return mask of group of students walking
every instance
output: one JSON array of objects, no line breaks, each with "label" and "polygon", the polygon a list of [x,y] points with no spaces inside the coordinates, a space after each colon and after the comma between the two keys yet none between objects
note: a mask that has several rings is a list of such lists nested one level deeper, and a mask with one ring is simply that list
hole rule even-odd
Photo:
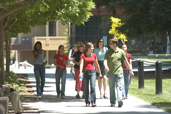
[{"label": "group of students walking", "polygon": [[[82,98],[84,98],[85,99],[86,107],[90,106],[90,103],[94,108],[96,105],[96,76],[98,76],[98,83],[100,94],[100,99],[104,98],[108,98],[107,93],[107,79],[109,78],[110,101],[112,107],[115,106],[115,105],[118,100],[118,107],[122,107],[123,103],[122,101],[124,98],[128,98],[128,91],[130,78],[130,74],[133,78],[134,74],[132,71],[132,67],[131,60],[132,56],[126,52],[127,48],[126,44],[122,46],[123,50],[118,47],[117,46],[118,40],[114,38],[115,39],[110,39],[109,42],[110,49],[104,46],[103,39],[101,38],[96,41],[96,47],[94,50],[94,45],[90,42],[86,43],[85,45],[81,42],[77,42],[77,51],[73,53],[72,57],[74,57],[72,61],[74,65],[75,74],[76,82],[75,89],[77,92],[76,98],[81,98],[80,93],[80,91],[84,91],[82,93]],[[56,80],[56,86],[57,98],[61,97],[63,99],[65,98],[65,94],[66,72],[66,67],[68,64],[68,60],[69,60],[68,56],[64,54],[64,47],[65,46],[61,45],[58,48],[58,54],[54,55],[54,64],[56,67],[56,72],[55,76]],[[42,95],[45,82],[45,67],[46,61],[44,61],[45,57],[45,51],[42,50],[42,46],[41,42],[36,42],[35,46],[34,47],[33,53],[35,60],[34,71],[36,79],[37,95],[40,99]],[[116,97],[115,90],[115,86],[116,84],[117,96],[117,100]],[[102,93],[102,84],[103,86],[104,91]],[[83,80],[79,79],[83,76]],[[61,81],[61,86],[63,87],[60,87],[60,79]],[[123,70],[124,67],[124,72]]]}]

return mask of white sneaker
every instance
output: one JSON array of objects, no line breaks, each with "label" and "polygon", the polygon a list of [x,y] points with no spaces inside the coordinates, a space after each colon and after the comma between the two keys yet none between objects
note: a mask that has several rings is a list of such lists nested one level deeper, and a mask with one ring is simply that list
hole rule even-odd
[{"label": "white sneaker", "polygon": [[41,99],[41,96],[37,96],[38,99]]}]

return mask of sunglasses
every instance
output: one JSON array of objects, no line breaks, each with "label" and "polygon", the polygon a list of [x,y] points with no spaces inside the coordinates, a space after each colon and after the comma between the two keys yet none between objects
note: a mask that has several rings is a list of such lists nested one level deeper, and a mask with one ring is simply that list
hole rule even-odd
[{"label": "sunglasses", "polygon": [[113,43],[108,44],[111,45],[113,45]]},{"label": "sunglasses", "polygon": [[102,42],[104,41],[100,41],[98,42]]},{"label": "sunglasses", "polygon": [[78,46],[78,48],[80,47],[84,47],[82,46]]}]

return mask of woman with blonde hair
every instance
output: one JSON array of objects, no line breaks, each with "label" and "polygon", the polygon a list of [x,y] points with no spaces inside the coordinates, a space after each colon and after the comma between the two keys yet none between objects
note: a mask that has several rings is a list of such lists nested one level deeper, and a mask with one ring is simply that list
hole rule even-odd
[{"label": "woman with blonde hair", "polygon": [[[101,76],[101,73],[100,68],[98,63],[96,54],[93,53],[94,47],[92,43],[90,42],[88,42],[85,46],[85,50],[83,54],[81,55],[80,66],[80,77],[82,74],[82,70],[83,72],[83,78],[85,93],[85,100],[86,106],[87,108],[90,104],[91,103],[93,108],[94,107],[96,106],[96,88],[95,90],[96,86],[96,75],[95,66],[99,73],[99,76]],[[90,82],[90,87],[91,91],[89,91],[89,84]]]},{"label": "woman with blonde hair", "polygon": [[79,95],[80,91],[83,91],[82,99],[83,97],[84,99],[84,85],[82,81],[82,79],[81,81],[79,76],[80,74],[80,70],[79,72],[80,68],[80,57],[81,55],[84,51],[85,46],[82,42],[78,42],[77,45],[77,51],[74,53],[73,58],[74,67],[75,71],[76,83],[75,89],[77,92],[76,98],[79,99],[80,97],[80,93]]}]

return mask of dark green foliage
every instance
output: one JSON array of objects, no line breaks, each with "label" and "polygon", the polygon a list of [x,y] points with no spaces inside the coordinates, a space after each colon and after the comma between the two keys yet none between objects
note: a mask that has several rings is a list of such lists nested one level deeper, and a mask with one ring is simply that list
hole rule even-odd
[{"label": "dark green foliage", "polygon": [[[23,88],[25,88],[25,87],[20,85],[21,83],[20,79],[19,81],[18,79],[18,75],[11,71],[10,72],[5,74],[5,77],[4,84],[11,84],[13,88],[17,91],[19,91]],[[26,91],[25,90],[25,92],[26,92]]]},{"label": "dark green foliage", "polygon": [[[123,22],[125,23],[119,30],[124,33],[129,37],[130,36],[137,37],[135,36],[140,36],[143,34],[151,33],[166,34],[166,32],[171,33],[171,14],[170,16],[171,10],[171,1],[169,0],[109,0],[104,4],[108,10],[109,8],[112,12],[114,8],[124,9],[124,14],[126,18]],[[102,6],[103,1],[102,0],[101,5],[98,0],[94,0],[97,4]]]}]

